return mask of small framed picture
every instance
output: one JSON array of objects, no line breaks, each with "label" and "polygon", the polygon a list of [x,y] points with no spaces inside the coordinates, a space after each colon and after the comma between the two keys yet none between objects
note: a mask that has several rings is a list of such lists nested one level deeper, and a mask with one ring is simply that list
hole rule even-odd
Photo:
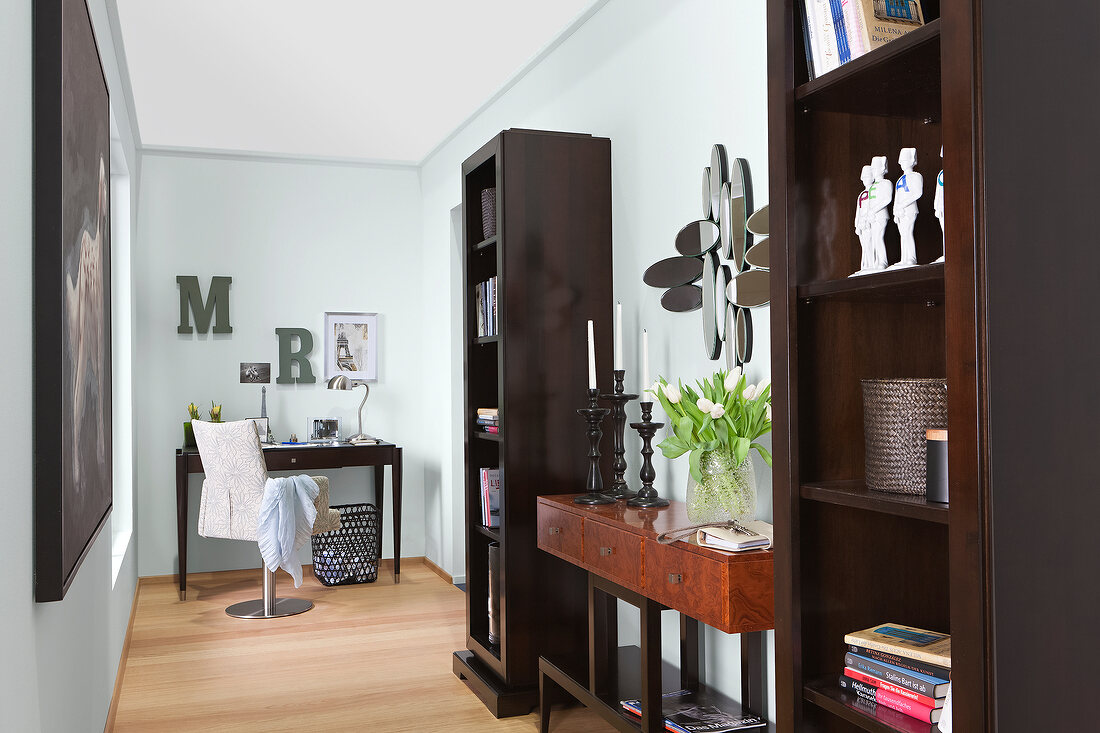
[{"label": "small framed picture", "polygon": [[265,417],[256,417],[254,418],[246,418],[246,420],[252,421],[254,424],[261,443],[266,443],[269,430],[269,418]]},{"label": "small framed picture", "polygon": [[378,333],[378,315],[374,313],[359,313],[325,312],[324,360],[326,380],[341,374],[351,379],[376,380],[379,338]]},{"label": "small framed picture", "polygon": [[270,383],[270,363],[241,362],[240,365],[240,383],[244,384],[257,383]]},{"label": "small framed picture", "polygon": [[332,417],[314,417],[307,420],[307,430],[308,440],[312,442],[328,442],[339,441],[340,437],[340,418]]}]

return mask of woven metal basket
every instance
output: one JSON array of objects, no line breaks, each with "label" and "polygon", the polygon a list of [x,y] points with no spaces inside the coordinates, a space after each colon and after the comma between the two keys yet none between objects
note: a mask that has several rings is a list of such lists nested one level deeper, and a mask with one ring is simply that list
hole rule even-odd
[{"label": "woven metal basket", "polygon": [[947,427],[947,387],[945,379],[862,379],[864,412],[865,452],[865,483],[869,489],[883,492],[922,495],[926,495],[926,429]]},{"label": "woven metal basket", "polygon": [[341,514],[341,527],[333,531],[311,535],[314,574],[321,583],[326,586],[373,582],[377,579],[380,550],[380,518],[378,509],[371,503],[331,506]]},{"label": "woven metal basket", "polygon": [[482,190],[481,197],[483,236],[486,240],[496,234],[497,219],[496,214],[496,187]]}]

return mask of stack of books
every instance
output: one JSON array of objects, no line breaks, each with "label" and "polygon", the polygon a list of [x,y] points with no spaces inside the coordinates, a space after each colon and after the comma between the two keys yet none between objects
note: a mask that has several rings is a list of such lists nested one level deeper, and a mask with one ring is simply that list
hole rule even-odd
[{"label": "stack of books", "polygon": [[893,623],[884,623],[862,631],[845,634],[845,667],[839,681],[840,686],[866,701],[892,709],[928,723],[939,723],[950,682],[950,635]]},{"label": "stack of books", "polygon": [[499,468],[480,468],[479,477],[481,496],[481,520],[484,527],[500,527],[500,472]]},{"label": "stack of books", "polygon": [[923,25],[924,18],[920,0],[802,0],[801,5],[804,43],[810,79],[819,76]]},{"label": "stack of books", "polygon": [[497,335],[497,277],[495,276],[488,280],[480,283],[476,286],[475,305],[477,320],[477,335],[480,337]]},{"label": "stack of books", "polygon": [[499,412],[498,408],[477,408],[477,427],[479,431],[495,434],[499,434]]}]

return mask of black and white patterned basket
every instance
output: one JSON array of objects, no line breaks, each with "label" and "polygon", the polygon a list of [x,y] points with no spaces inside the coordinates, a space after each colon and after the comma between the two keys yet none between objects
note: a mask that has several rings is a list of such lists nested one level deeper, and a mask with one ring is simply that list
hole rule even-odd
[{"label": "black and white patterned basket", "polygon": [[483,238],[487,239],[496,235],[497,222],[496,209],[496,187],[482,190],[481,195]]},{"label": "black and white patterned basket", "polygon": [[947,387],[945,379],[862,379],[864,412],[865,450],[865,484],[870,489],[883,492],[919,495],[926,495],[926,429],[947,427]]},{"label": "black and white patterned basket", "polygon": [[326,586],[373,582],[377,579],[380,553],[380,518],[378,509],[371,503],[332,506],[341,514],[341,527],[337,530],[311,535],[314,574],[321,583]]}]

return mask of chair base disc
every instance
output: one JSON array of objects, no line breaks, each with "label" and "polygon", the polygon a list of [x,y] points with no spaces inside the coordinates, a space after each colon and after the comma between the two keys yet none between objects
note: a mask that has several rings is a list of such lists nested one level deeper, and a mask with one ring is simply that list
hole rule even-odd
[{"label": "chair base disc", "polygon": [[233,604],[225,609],[227,615],[237,618],[248,619],[259,619],[285,617],[303,613],[313,608],[313,604],[310,600],[291,598],[276,598],[275,611],[272,615],[264,615],[264,599],[257,599]]}]

